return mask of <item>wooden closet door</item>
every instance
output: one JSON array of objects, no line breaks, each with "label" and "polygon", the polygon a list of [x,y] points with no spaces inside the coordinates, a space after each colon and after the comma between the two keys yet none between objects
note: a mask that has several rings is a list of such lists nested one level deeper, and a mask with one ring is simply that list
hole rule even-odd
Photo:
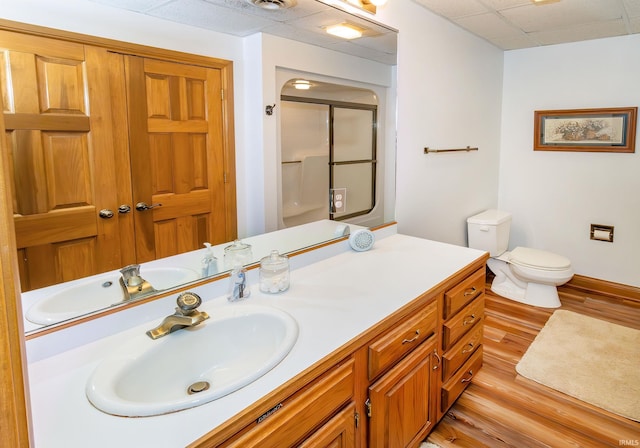
[{"label": "wooden closet door", "polygon": [[135,211],[137,262],[143,262],[201,248],[206,240],[214,244],[228,241],[224,181],[224,152],[222,132],[222,92],[220,70],[185,64],[131,56],[126,56],[127,90],[129,113],[131,162],[134,204],[142,202],[153,208]]},{"label": "wooden closet door", "polygon": [[[0,31],[0,74],[8,154],[12,170],[10,179],[22,289],[27,290],[74,279],[117,268],[126,263],[121,256],[120,241],[121,223],[118,213],[120,185],[116,177],[115,149],[117,142],[111,132],[116,126],[110,95],[114,67],[105,51],[69,42]],[[99,212],[103,209],[115,211],[112,219],[100,219]]]}]

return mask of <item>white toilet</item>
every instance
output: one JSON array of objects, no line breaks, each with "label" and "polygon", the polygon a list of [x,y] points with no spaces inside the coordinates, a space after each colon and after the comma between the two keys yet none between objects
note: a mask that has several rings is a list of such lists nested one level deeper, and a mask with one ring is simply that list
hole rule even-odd
[{"label": "white toilet", "polygon": [[564,284],[572,278],[574,273],[569,259],[553,253],[524,247],[517,247],[511,251],[507,252],[511,220],[511,214],[503,211],[492,209],[467,218],[469,247],[487,251],[491,257],[486,264],[495,275],[491,288],[498,295],[526,304],[548,308],[556,308],[561,305],[558,295],[557,286]]}]

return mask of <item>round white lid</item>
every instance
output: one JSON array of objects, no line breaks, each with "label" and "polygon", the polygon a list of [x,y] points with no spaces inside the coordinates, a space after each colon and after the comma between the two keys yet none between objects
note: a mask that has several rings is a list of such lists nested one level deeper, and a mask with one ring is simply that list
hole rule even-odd
[{"label": "round white lid", "polygon": [[569,258],[549,252],[525,247],[517,247],[510,252],[509,262],[516,264],[521,266],[547,270],[562,270],[570,268],[571,264]]}]

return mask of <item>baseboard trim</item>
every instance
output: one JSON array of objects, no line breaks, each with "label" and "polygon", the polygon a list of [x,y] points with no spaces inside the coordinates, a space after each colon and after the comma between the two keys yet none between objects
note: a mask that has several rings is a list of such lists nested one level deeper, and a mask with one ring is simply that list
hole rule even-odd
[{"label": "baseboard trim", "polygon": [[580,275],[576,274],[565,286],[588,292],[597,293],[621,300],[633,301],[640,304],[640,288],[636,287]]}]

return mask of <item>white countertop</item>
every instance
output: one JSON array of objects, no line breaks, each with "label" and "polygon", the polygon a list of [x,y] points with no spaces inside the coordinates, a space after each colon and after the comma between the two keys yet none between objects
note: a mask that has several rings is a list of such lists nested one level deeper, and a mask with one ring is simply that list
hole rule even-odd
[{"label": "white countertop", "polygon": [[[257,286],[256,270],[250,272],[251,296],[243,302],[280,308],[293,316],[299,324],[299,337],[291,352],[276,367],[259,379],[236,392],[198,407],[162,416],[135,418],[114,417],[95,409],[86,399],[84,390],[87,379],[103,357],[132,338],[145,337],[145,331],[157,325],[163,316],[118,333],[30,363],[28,367],[35,444],[36,448],[111,447],[136,447],[140,446],[179,447],[189,444],[362,333],[467,265],[484,256],[482,251],[400,235],[391,235],[377,240],[373,249],[366,252],[353,252],[346,241],[338,243],[341,253],[305,266],[291,270],[291,289],[280,295],[261,294]],[[219,295],[220,286],[207,285],[192,289],[206,300],[200,308],[213,315],[219,307],[237,306]],[[44,344],[37,338],[29,343]],[[168,307],[165,314],[171,314],[174,308]],[[215,298],[207,300],[214,292]],[[58,334],[53,341],[60,340]]]}]

